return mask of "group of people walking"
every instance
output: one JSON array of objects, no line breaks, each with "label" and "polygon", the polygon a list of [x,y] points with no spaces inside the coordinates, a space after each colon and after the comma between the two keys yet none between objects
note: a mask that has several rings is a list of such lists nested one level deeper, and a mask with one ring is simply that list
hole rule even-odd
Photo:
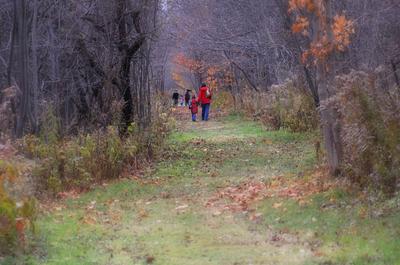
[{"label": "group of people walking", "polygon": [[179,95],[177,91],[174,92],[172,97],[175,106],[177,106],[180,98],[181,100],[180,106],[189,106],[192,116],[192,121],[195,122],[197,121],[197,115],[199,110],[199,106],[201,106],[201,117],[202,121],[208,121],[209,119],[210,108],[212,100],[212,94],[210,90],[204,82],[199,89],[198,96],[194,95],[191,98],[190,90],[186,90],[185,97]]},{"label": "group of people walking", "polygon": [[189,106],[191,98],[191,90],[187,90],[184,96],[179,94],[178,90],[175,90],[172,96],[174,106]]}]

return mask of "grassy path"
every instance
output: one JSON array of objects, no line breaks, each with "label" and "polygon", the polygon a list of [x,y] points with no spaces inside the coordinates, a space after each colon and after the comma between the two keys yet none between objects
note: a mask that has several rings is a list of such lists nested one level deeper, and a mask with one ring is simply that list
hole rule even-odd
[{"label": "grassy path", "polygon": [[153,171],[142,182],[127,180],[105,186],[75,199],[70,199],[40,219],[39,226],[41,234],[45,236],[39,251],[32,256],[19,260],[20,264],[70,265],[81,264],[98,264],[111,265],[122,264],[197,265],[292,264],[395,264],[400,256],[398,239],[400,219],[397,213],[369,220],[359,214],[364,206],[353,201],[345,191],[331,190],[311,196],[304,204],[289,198],[271,198],[255,202],[249,211],[223,211],[219,208],[205,206],[210,199],[223,188],[250,181],[267,182],[275,175],[290,179],[305,178],[314,166],[315,160],[313,145],[309,136],[284,132],[269,132],[252,122],[244,121],[236,117],[229,117],[221,121],[212,121],[208,123],[186,123],[178,125],[181,129],[171,135],[169,142],[171,147]]}]

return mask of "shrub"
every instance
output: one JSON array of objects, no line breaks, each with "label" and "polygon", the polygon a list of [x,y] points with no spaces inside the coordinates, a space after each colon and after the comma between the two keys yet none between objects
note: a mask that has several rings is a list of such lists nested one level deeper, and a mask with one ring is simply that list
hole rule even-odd
[{"label": "shrub", "polygon": [[221,110],[227,112],[229,112],[233,110],[235,104],[234,103],[234,99],[231,93],[221,90],[214,94],[213,99],[213,108],[217,110]]},{"label": "shrub", "polygon": [[155,95],[155,99],[152,108],[152,122],[150,128],[142,134],[142,138],[144,138],[144,142],[146,143],[145,150],[140,150],[145,153],[147,148],[147,154],[149,158],[153,158],[157,154],[159,154],[163,146],[164,141],[169,134],[176,125],[175,119],[170,116],[170,107],[169,96],[158,94],[160,95]]},{"label": "shrub", "polygon": [[400,175],[400,94],[398,88],[386,82],[387,76],[382,68],[373,73],[358,72],[354,71],[347,75],[337,76],[336,83],[337,94],[330,103],[335,105],[340,115],[341,133],[343,143],[344,159],[344,166],[348,175],[354,180],[362,184],[372,184],[388,192],[394,192]]},{"label": "shrub", "polygon": [[47,143],[33,136],[26,136],[22,142],[24,149],[37,160],[38,166],[34,169],[33,174],[44,189],[57,192],[74,187],[85,189],[90,187],[92,183],[97,181],[117,178],[121,174],[125,162],[131,157],[137,155],[138,146],[139,141],[132,136],[128,137],[124,140],[120,138],[117,128],[111,126],[104,130],[100,130],[96,131],[91,134],[82,134],[68,139],[66,138],[51,143]]},{"label": "shrub", "polygon": [[311,96],[304,91],[306,90],[295,86],[293,81],[288,81],[281,85],[274,85],[266,92],[256,93],[252,91],[244,94],[242,102],[243,108],[248,115],[252,115],[255,119],[259,120],[268,127],[273,130],[286,129],[293,132],[302,132],[315,130],[318,126],[318,115]]},{"label": "shrub", "polygon": [[36,208],[34,199],[29,197],[25,198],[18,198],[11,196],[9,190],[11,186],[15,184],[19,177],[18,169],[12,164],[6,161],[0,160],[0,254],[9,254],[14,251],[18,247],[23,247],[26,242],[27,229],[30,228],[30,232],[35,233],[35,228]]},{"label": "shrub", "polygon": [[19,143],[21,151],[36,160],[38,166],[32,171],[42,190],[47,190],[53,193],[57,193],[72,188],[88,189],[96,182],[118,178],[128,165],[138,167],[140,161],[145,161],[154,156],[162,146],[163,141],[171,128],[171,120],[163,109],[165,105],[156,103],[153,107],[154,111],[151,126],[141,129],[134,123],[129,126],[127,134],[121,137],[116,126],[110,126],[105,129],[99,129],[89,133],[81,133],[72,137],[61,137],[58,127],[58,123],[50,115],[48,124],[43,126],[44,131],[37,137],[32,135],[25,136]]}]

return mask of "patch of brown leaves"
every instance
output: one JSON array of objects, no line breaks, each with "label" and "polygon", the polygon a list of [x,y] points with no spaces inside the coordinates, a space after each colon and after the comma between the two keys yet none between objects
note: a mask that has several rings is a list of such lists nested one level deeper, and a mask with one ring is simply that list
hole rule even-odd
[{"label": "patch of brown leaves", "polygon": [[296,200],[301,204],[305,204],[308,196],[327,191],[338,185],[337,181],[332,180],[327,174],[325,169],[316,170],[310,177],[294,178],[279,176],[270,179],[268,183],[260,182],[246,182],[232,187],[228,187],[221,189],[212,197],[206,202],[206,207],[215,207],[222,211],[250,211],[251,205],[258,201],[268,198],[292,198]]},{"label": "patch of brown leaves", "polygon": [[[247,183],[244,183],[234,187],[228,187],[218,191],[216,195],[208,200],[206,204],[207,207],[212,207],[216,206],[222,207],[222,210],[241,211],[246,211],[249,207],[250,204],[263,199],[267,196],[267,187],[265,183],[259,182],[251,182]],[[220,203],[222,199],[227,199],[231,201],[226,205]]]},{"label": "patch of brown leaves", "polygon": [[337,182],[330,178],[327,173],[325,169],[316,170],[310,177],[295,178],[275,177],[268,185],[268,189],[271,197],[280,197],[293,198],[298,200],[302,200],[314,194],[315,194],[327,191],[336,186],[337,186]]},{"label": "patch of brown leaves", "polygon": [[[84,207],[84,215],[79,219],[82,224],[91,225],[101,224],[104,225],[119,226],[121,222],[123,213],[118,206],[120,202],[119,200],[109,200],[102,203],[97,203],[96,201],[92,201]],[[100,205],[108,208],[105,210],[100,210],[98,209]]]},{"label": "patch of brown leaves", "polygon": [[315,171],[312,175],[308,177],[296,178],[291,178],[279,177],[275,178],[269,183],[268,188],[271,193],[271,197],[279,197],[294,198],[300,202],[304,200],[308,197],[314,194],[325,192],[337,186],[338,182],[329,176],[326,169],[322,168]]}]

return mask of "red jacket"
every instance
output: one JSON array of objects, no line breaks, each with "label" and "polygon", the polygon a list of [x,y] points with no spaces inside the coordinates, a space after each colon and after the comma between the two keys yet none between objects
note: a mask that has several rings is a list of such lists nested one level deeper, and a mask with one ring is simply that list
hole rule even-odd
[{"label": "red jacket", "polygon": [[[202,104],[207,104],[211,103],[211,99],[213,97],[210,95],[209,99],[208,97],[207,99],[206,93],[207,89],[210,89],[207,87],[201,87],[199,91],[199,93],[197,101],[201,103]],[[211,94],[211,90],[210,93]]]},{"label": "red jacket", "polygon": [[198,112],[198,103],[197,105],[198,101],[196,99],[192,99],[190,106],[190,107],[192,114],[197,114]]}]

